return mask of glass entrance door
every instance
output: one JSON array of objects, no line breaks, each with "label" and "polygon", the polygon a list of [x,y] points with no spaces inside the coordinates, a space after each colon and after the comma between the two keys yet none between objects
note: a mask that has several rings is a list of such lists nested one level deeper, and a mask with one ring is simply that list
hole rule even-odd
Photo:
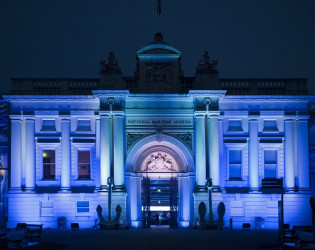
[{"label": "glass entrance door", "polygon": [[144,227],[150,227],[151,225],[158,226],[164,226],[177,227],[177,217],[178,205],[177,203],[178,197],[177,178],[165,179],[157,179],[144,177],[142,185],[142,209],[143,213]]}]

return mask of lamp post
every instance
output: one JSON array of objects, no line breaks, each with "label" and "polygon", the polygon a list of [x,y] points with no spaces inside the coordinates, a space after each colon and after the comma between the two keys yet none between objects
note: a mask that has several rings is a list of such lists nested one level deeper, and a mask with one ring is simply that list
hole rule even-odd
[{"label": "lamp post", "polygon": [[212,180],[211,178],[207,178],[206,187],[208,189],[209,201],[209,224],[212,225],[214,224],[213,216],[212,205],[212,191],[213,185]]},{"label": "lamp post", "polygon": [[112,177],[108,177],[107,179],[108,191],[108,222],[111,222],[111,206],[112,204],[111,205],[112,197],[112,187],[114,186],[113,182],[113,178]]}]

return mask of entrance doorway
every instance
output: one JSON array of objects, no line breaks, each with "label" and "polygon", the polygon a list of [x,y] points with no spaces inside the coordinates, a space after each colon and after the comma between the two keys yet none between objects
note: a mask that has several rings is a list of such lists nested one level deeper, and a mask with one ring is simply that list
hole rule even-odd
[{"label": "entrance doorway", "polygon": [[142,199],[143,223],[144,227],[151,227],[151,225],[158,226],[168,226],[172,228],[178,227],[177,226],[178,196],[178,183],[176,178],[165,179],[144,177],[142,183]]}]

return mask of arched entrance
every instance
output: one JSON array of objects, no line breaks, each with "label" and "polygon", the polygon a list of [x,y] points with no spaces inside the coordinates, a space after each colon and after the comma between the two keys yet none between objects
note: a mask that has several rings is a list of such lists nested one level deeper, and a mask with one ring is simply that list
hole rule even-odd
[{"label": "arched entrance", "polygon": [[181,227],[189,227],[192,209],[192,193],[194,170],[194,165],[191,151],[180,141],[171,136],[166,135],[160,136],[152,135],[144,138],[133,146],[127,154],[126,163],[126,179],[128,196],[129,212],[130,223],[132,227],[137,227],[155,225],[169,225],[172,227],[180,226]]}]

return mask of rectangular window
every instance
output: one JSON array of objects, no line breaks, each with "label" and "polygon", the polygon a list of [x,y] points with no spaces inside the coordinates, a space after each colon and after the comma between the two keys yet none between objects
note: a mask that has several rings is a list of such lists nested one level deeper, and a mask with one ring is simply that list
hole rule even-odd
[{"label": "rectangular window", "polygon": [[228,123],[228,131],[241,132],[243,131],[242,124],[241,120],[229,120]]},{"label": "rectangular window", "polygon": [[53,150],[43,150],[43,179],[55,179],[55,151]]},{"label": "rectangular window", "polygon": [[90,179],[90,151],[78,151],[78,179]]},{"label": "rectangular window", "polygon": [[264,120],[264,127],[263,131],[268,132],[276,132],[278,131],[277,122],[276,120]]},{"label": "rectangular window", "polygon": [[77,122],[77,131],[91,131],[91,129],[90,120],[84,119],[78,119]]},{"label": "rectangular window", "polygon": [[232,180],[241,180],[242,178],[242,150],[229,150],[229,179]]},{"label": "rectangular window", "polygon": [[77,201],[77,213],[88,213],[89,211],[89,201]]},{"label": "rectangular window", "polygon": [[277,150],[264,150],[264,177],[267,178],[277,178],[277,166],[278,168],[277,161]]},{"label": "rectangular window", "polygon": [[56,131],[55,122],[55,120],[50,119],[44,120],[46,119],[42,120],[42,126],[41,131]]}]

